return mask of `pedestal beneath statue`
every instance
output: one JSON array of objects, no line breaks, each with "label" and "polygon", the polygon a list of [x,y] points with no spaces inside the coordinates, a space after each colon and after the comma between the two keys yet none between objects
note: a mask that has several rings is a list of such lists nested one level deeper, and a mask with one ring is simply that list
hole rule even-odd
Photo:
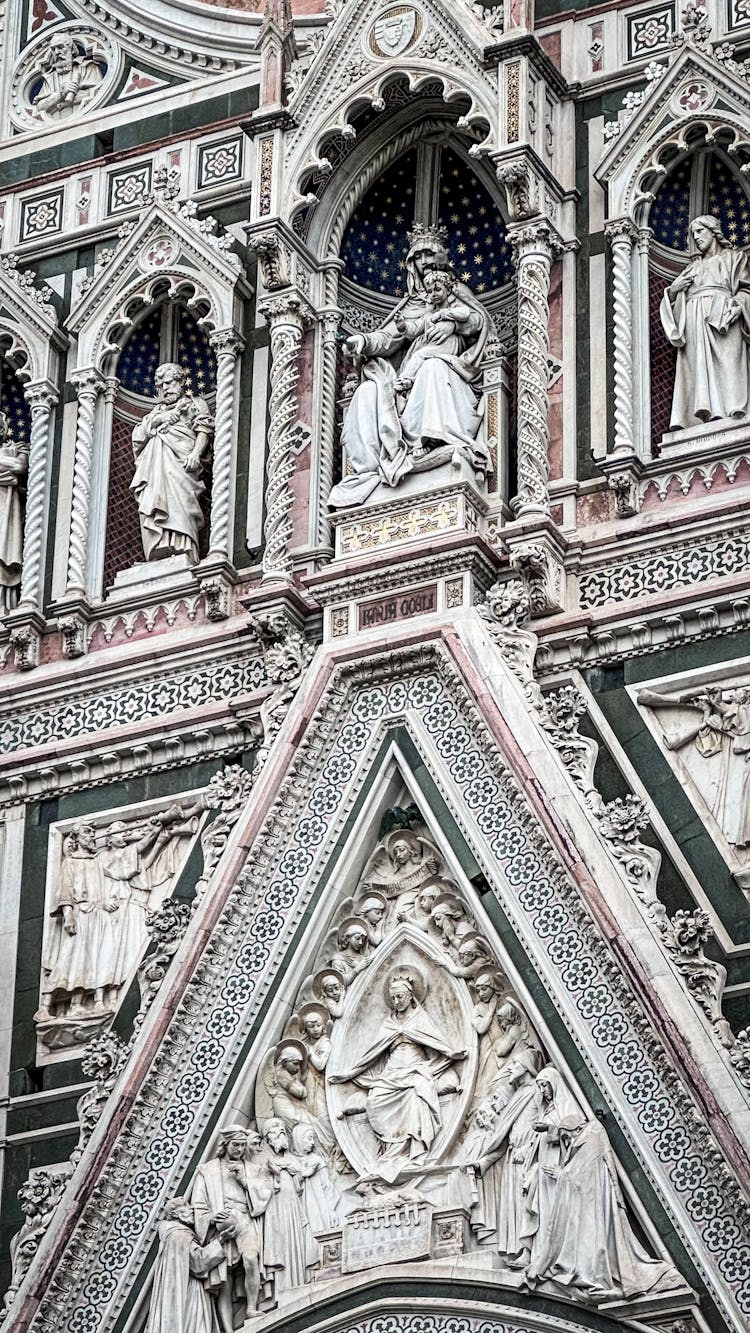
[{"label": "pedestal beneath statue", "polygon": [[454,532],[474,533],[478,528],[480,519],[487,511],[486,487],[466,460],[459,458],[427,473],[413,473],[404,478],[397,488],[379,485],[367,504],[332,513],[331,521],[335,534],[335,557],[348,559],[361,554],[419,543],[423,545],[431,538]]},{"label": "pedestal beneath statue", "polygon": [[108,594],[129,593],[136,588],[140,591],[157,587],[163,590],[171,586],[183,586],[195,567],[186,553],[179,553],[160,560],[141,561],[121,571],[117,574]]}]

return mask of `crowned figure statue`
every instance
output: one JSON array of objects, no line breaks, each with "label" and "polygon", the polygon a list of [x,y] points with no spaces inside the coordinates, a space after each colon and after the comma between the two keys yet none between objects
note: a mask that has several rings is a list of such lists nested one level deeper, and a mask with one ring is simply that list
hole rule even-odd
[{"label": "crowned figure statue", "polygon": [[490,470],[490,454],[480,436],[481,419],[478,389],[483,357],[491,326],[488,314],[466,285],[458,280],[450,265],[445,228],[417,225],[409,236],[410,246],[406,259],[407,293],[380,328],[371,334],[355,333],[344,342],[345,350],[361,365],[361,381],[346,412],[342,437],[350,472],[331,490],[329,506],[337,508],[364,503],[380,484],[395,488],[407,474],[437,466],[450,460],[457,451],[482,474]]}]

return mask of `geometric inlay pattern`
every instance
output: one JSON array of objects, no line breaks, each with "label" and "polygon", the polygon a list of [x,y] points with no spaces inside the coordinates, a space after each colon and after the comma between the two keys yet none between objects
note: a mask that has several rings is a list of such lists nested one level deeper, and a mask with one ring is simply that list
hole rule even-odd
[{"label": "geometric inlay pattern", "polygon": [[[334,848],[368,765],[390,727],[415,723],[427,738],[422,761],[451,806],[462,834],[518,935],[544,964],[544,985],[564,1018],[571,1001],[587,1038],[578,1048],[596,1080],[601,1060],[628,1113],[619,1124],[640,1156],[646,1144],[684,1208],[682,1231],[709,1290],[727,1300],[690,1235],[694,1228],[743,1312],[750,1312],[750,1244],[737,1188],[691,1098],[555,851],[502,758],[479,712],[441,649],[424,647],[342,669],[337,687],[329,690],[297,748],[290,775],[253,842],[243,871],[213,927],[202,957],[162,1039],[160,1053],[110,1147],[94,1197],[85,1205],[72,1242],[78,1279],[60,1268],[34,1322],[35,1330],[92,1333],[113,1328],[138,1266],[145,1262],[165,1200],[181,1189],[235,1074],[240,1057],[309,906],[316,882]],[[638,1146],[633,1142],[627,1119],[637,1119],[642,1134]],[[678,1222],[674,1195],[663,1195],[662,1204]],[[289,812],[289,790],[298,792],[291,817]]]},{"label": "geometric inlay pattern", "polygon": [[258,689],[264,682],[263,662],[256,649],[249,649],[246,653],[203,666],[163,672],[139,683],[92,689],[73,698],[65,698],[46,705],[23,708],[9,706],[5,716],[0,718],[0,752],[5,753],[98,731],[115,726],[160,719],[180,710],[191,709],[210,703],[223,702],[235,695]]},{"label": "geometric inlay pattern", "polygon": [[741,531],[697,542],[691,542],[620,561],[582,573],[579,578],[581,608],[599,607],[611,602],[665,592],[671,589],[690,586],[714,578],[726,577],[746,571],[750,560],[750,533]]}]

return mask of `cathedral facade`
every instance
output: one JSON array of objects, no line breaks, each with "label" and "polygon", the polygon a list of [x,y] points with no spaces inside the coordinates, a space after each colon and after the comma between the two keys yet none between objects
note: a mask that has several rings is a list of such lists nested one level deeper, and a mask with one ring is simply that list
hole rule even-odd
[{"label": "cathedral facade", "polygon": [[747,0],[571,0],[0,0],[0,1113],[2,1333],[744,1333],[750,1321],[750,8]]}]

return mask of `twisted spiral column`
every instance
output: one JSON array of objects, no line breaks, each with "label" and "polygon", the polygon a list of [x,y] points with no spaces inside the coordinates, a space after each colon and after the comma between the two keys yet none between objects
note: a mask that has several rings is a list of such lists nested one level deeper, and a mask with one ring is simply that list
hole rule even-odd
[{"label": "twisted spiral column", "polygon": [[633,411],[634,389],[633,364],[633,298],[632,259],[635,230],[628,219],[618,219],[604,225],[611,249],[613,290],[614,367],[614,449],[630,451],[634,450],[634,418]]},{"label": "twisted spiral column", "polygon": [[267,302],[261,307],[270,327],[271,345],[269,421],[263,564],[263,581],[291,580],[292,564],[289,546],[292,534],[291,512],[293,503],[291,483],[295,468],[293,451],[294,429],[298,416],[297,386],[299,378],[299,351],[305,323],[300,299],[290,294]]},{"label": "twisted spiral column", "polygon": [[47,483],[51,444],[50,429],[52,411],[59,398],[52,384],[39,382],[28,385],[25,390],[25,397],[29,405],[31,417],[22,563],[19,608],[41,610],[41,590]]},{"label": "twisted spiral column", "polygon": [[97,371],[89,370],[81,373],[76,382],[78,401],[73,481],[71,524],[69,542],[66,594],[85,595],[92,463],[97,408],[99,399],[105,388],[105,382]]},{"label": "twisted spiral column", "polygon": [[337,333],[341,318],[341,312],[337,305],[339,273],[342,267],[341,261],[334,261],[325,276],[325,306],[322,315],[321,384],[319,427],[319,514],[318,537],[321,545],[329,545],[331,537],[330,526],[327,514],[327,503],[333,484],[336,405]]},{"label": "twisted spiral column", "polygon": [[549,307],[548,302],[551,264],[555,247],[550,226],[543,221],[516,231],[512,236],[517,273],[518,315],[517,404],[518,472],[518,493],[511,503],[517,516],[549,513],[548,477],[549,473],[549,400],[548,391],[549,369]]},{"label": "twisted spiral column", "polygon": [[213,334],[211,343],[217,357],[216,407],[214,432],[209,557],[230,558],[231,538],[230,525],[233,447],[234,443],[236,387],[239,354],[244,347],[244,339],[232,329]]}]

